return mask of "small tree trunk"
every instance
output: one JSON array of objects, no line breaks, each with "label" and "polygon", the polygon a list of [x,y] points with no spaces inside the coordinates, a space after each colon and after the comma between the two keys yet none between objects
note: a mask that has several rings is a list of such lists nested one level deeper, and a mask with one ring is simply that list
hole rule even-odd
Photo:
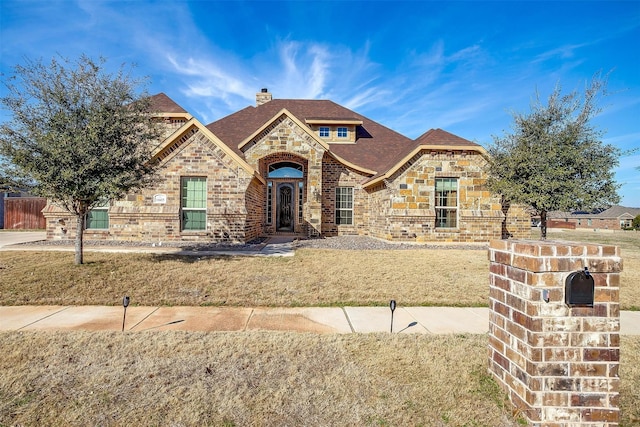
[{"label": "small tree trunk", "polygon": [[541,220],[540,226],[541,228],[541,240],[546,240],[547,234],[547,213],[546,211],[542,211],[540,212]]},{"label": "small tree trunk", "polygon": [[86,215],[82,214],[77,216],[76,238],[75,241],[75,264],[79,265],[83,264],[83,233],[85,226],[85,216]]}]

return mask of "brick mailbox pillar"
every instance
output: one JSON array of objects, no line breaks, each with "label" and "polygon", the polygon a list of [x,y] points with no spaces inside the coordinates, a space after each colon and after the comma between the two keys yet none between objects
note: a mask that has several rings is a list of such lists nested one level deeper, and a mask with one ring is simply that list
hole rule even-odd
[{"label": "brick mailbox pillar", "polygon": [[[503,240],[491,242],[489,251],[490,263],[490,283],[489,368],[518,411],[533,426],[613,426],[619,423],[619,312],[619,288],[622,263],[618,248],[614,246],[547,241]],[[593,283],[593,305],[569,306],[565,301],[565,283],[570,274],[586,267],[590,271]]]}]

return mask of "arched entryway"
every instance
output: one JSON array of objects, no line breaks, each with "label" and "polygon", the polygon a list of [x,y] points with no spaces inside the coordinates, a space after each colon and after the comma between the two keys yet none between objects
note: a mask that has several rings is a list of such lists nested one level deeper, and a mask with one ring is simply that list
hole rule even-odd
[{"label": "arched entryway", "polygon": [[274,162],[268,166],[267,181],[267,205],[266,216],[267,232],[286,233],[304,233],[303,208],[305,200],[305,180],[304,165],[291,161]]}]

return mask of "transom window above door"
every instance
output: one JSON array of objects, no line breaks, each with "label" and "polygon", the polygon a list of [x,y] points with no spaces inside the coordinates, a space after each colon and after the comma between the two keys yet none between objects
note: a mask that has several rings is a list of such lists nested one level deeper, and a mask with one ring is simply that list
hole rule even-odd
[{"label": "transom window above door", "polygon": [[296,163],[290,162],[279,162],[281,163],[276,163],[269,166],[268,178],[290,178],[299,179],[303,178],[303,170],[302,165]]}]

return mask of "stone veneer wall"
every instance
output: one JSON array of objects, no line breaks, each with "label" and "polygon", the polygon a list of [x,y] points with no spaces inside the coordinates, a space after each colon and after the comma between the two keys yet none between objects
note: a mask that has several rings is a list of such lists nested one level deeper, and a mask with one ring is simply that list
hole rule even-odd
[{"label": "stone veneer wall", "polygon": [[313,194],[322,194],[322,159],[326,149],[308,134],[308,130],[297,125],[293,119],[284,114],[276,120],[242,148],[246,161],[257,170],[260,170],[261,162],[263,158],[284,153],[290,153],[306,161],[305,177],[306,181],[306,195],[304,205],[304,218],[308,235],[313,237],[321,234],[322,220],[321,204],[320,200],[315,198]]},{"label": "stone veneer wall", "polygon": [[[619,383],[618,372],[620,352],[619,289],[622,263],[618,247],[545,241],[503,240],[491,242],[489,251],[490,263],[490,292],[489,369],[508,394],[515,407],[534,426],[558,427],[563,426],[615,426],[619,420]],[[565,304],[565,280],[570,273],[588,267],[595,281],[594,307],[570,307]],[[549,301],[544,301],[544,291],[548,291]]]},{"label": "stone veneer wall", "polygon": [[[397,172],[380,187],[371,189],[371,201],[370,234],[384,239],[423,242],[435,241],[448,242],[485,242],[502,237],[504,227],[514,237],[522,238],[530,236],[530,216],[521,210],[511,209],[505,215],[502,211],[499,197],[490,193],[486,187],[486,162],[480,153],[469,151],[449,151],[423,150],[407,163],[407,166]],[[458,227],[454,229],[436,229],[435,224],[435,178],[458,178]]]},{"label": "stone veneer wall", "polygon": [[[306,185],[304,185],[302,205],[303,218],[300,222],[299,209],[299,196],[297,186],[299,182],[306,183],[308,174],[308,160],[295,154],[287,152],[274,152],[258,160],[259,172],[266,182],[271,181],[273,185],[271,200],[266,201],[266,189],[262,187],[263,198],[265,201],[261,220],[264,224],[262,231],[263,234],[273,234],[277,232],[277,192],[278,184],[284,182],[294,183],[296,187],[296,191],[294,191],[294,228],[293,232],[299,234],[307,234],[309,228],[305,218],[308,218],[308,214],[305,215],[305,209],[308,205],[308,198],[306,190]],[[292,162],[301,165],[303,170],[303,179],[283,178],[269,178],[268,175],[270,165],[279,163],[282,162]],[[271,204],[272,212],[272,219],[271,223],[266,223],[266,218],[265,211],[267,203]]]}]

